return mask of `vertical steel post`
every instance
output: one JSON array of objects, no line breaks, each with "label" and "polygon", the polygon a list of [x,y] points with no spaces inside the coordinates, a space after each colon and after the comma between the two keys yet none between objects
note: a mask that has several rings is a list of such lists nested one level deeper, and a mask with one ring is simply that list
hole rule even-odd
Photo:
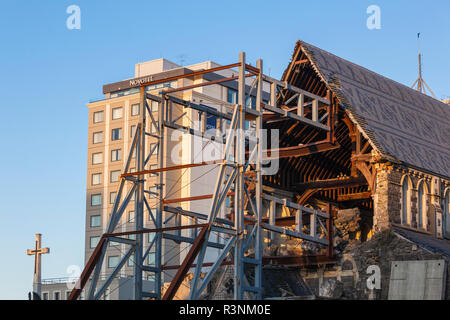
[{"label": "vertical steel post", "polygon": [[[136,154],[136,165],[137,171],[144,171],[145,155],[145,141],[146,119],[146,111],[145,104],[146,100],[145,93],[145,87],[141,86],[140,89],[140,120],[141,126],[138,141],[138,146]],[[136,234],[136,249],[134,255],[135,263],[134,268],[135,274],[134,282],[135,280],[135,300],[142,300],[142,269],[143,263],[142,259],[143,253],[143,233]],[[144,175],[139,175],[137,185],[135,197],[135,226],[137,232],[143,229],[144,203],[144,187],[145,179]]]},{"label": "vertical steel post", "polygon": [[245,61],[245,53],[240,51],[239,56],[240,67],[239,65],[238,96],[239,120],[237,130],[235,150],[235,159],[238,169],[238,173],[235,184],[235,225],[237,241],[236,239],[235,251],[234,290],[234,298],[237,300],[243,300],[243,281],[244,277],[243,256],[243,222],[244,210],[243,206],[244,188],[244,176],[245,154],[245,137],[244,133],[245,125]]},{"label": "vertical steel post", "polygon": [[258,81],[256,101],[256,111],[258,111],[258,115],[256,119],[257,154],[256,167],[256,188],[255,193],[257,221],[255,239],[255,258],[256,262],[255,271],[255,281],[254,285],[258,292],[256,296],[257,299],[262,299],[262,264],[263,246],[261,225],[262,219],[262,153],[263,143],[262,139],[263,135],[262,133],[263,127],[262,111],[261,104],[262,100],[263,80],[262,76],[263,72],[263,63],[261,59],[257,59],[257,67],[259,70],[257,81]]},{"label": "vertical steel post", "polygon": [[[155,277],[155,293],[158,299],[161,299],[162,273],[162,232],[160,232],[155,235],[156,238],[155,243],[155,266],[156,270]],[[165,118],[166,99],[164,93],[161,96],[161,103],[158,109],[159,140],[158,143],[158,168],[164,168],[164,127],[163,123]],[[156,213],[156,228],[162,228],[163,214],[163,204],[162,200],[164,197],[164,172],[160,172],[158,177],[159,179],[159,186],[158,184],[159,192],[158,207]]]}]

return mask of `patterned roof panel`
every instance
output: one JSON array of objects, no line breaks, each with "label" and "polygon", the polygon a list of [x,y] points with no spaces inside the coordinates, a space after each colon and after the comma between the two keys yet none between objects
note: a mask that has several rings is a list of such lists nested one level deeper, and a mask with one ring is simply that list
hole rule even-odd
[{"label": "patterned roof panel", "polygon": [[391,160],[397,161],[450,178],[450,106],[444,103],[403,85],[302,41],[298,41],[294,55],[297,50],[301,50],[308,56],[317,72],[339,98],[341,103],[347,110],[351,117],[369,138],[373,146],[387,158]]}]

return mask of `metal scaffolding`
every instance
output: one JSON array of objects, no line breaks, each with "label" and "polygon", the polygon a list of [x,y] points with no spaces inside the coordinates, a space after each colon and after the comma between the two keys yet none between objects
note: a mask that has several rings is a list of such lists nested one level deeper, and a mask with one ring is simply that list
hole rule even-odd
[{"label": "metal scaffolding", "polygon": [[[302,149],[275,148],[264,141],[267,137],[263,133],[265,119],[288,118],[327,132],[327,143],[334,144],[332,118],[334,106],[329,94],[326,99],[267,76],[263,74],[263,62],[259,58],[255,67],[246,63],[245,53],[241,52],[237,63],[140,84],[140,103],[143,107],[118,190],[107,228],[95,249],[69,299],[76,300],[90,278],[91,282],[87,299],[99,299],[128,260],[134,255],[134,299],[173,299],[188,270],[194,267],[194,275],[191,283],[189,298],[198,300],[221,265],[234,265],[234,299],[250,298],[259,299],[263,298],[262,285],[264,233],[270,238],[275,233],[318,243],[329,247],[328,253],[332,257],[332,227],[330,211],[324,212],[299,205],[283,199],[279,199],[263,190],[264,162],[288,156],[295,152],[302,152],[312,146],[306,146]],[[166,161],[165,140],[168,128],[224,144],[221,160],[168,166]],[[172,171],[213,164],[218,165],[218,175],[212,194],[187,198],[167,199],[165,173]],[[180,99],[175,93],[200,87],[223,83],[229,81],[238,81],[238,103],[229,107],[234,111],[232,116],[209,107]],[[223,127],[229,122],[226,137],[211,136],[195,128],[183,126],[176,123],[182,116],[173,115],[174,105],[192,109],[218,117]],[[148,85],[211,73],[237,67],[239,75],[195,84],[179,88],[162,90],[158,96],[147,93],[145,89]],[[130,246],[115,268],[98,289],[98,282],[107,247],[109,242],[118,242]],[[180,267],[163,265],[163,240],[190,244],[189,251]],[[134,195],[135,230],[127,232],[113,232]],[[181,209],[170,204],[211,198],[209,215]],[[151,208],[147,198],[155,194],[145,188],[146,175],[158,174],[157,195],[160,199],[155,210]],[[276,206],[295,212],[293,230],[279,225]],[[298,100],[295,110],[283,108],[276,103],[283,91],[293,93],[289,101]],[[220,217],[219,213],[227,197],[233,197],[234,201],[231,217]],[[162,294],[163,272],[172,269],[177,270],[164,294]],[[147,291],[143,289],[143,272],[154,274],[154,289]],[[219,250],[218,258],[211,263],[203,261],[209,247]],[[158,150],[158,164],[156,169],[148,169],[149,158]],[[143,235],[150,233],[156,234],[148,247],[144,252]],[[144,213],[146,209],[154,225],[152,229],[144,228]],[[253,109],[245,104],[254,89],[256,93],[256,105]],[[157,144],[146,151],[146,136],[157,137]],[[270,103],[263,103],[263,84],[270,88]],[[155,252],[155,263],[151,266],[145,262],[152,248]],[[158,119],[154,118],[151,109],[151,101],[159,104]],[[213,242],[212,233],[222,233],[225,243]],[[319,119],[318,114],[319,106],[328,109],[327,115]],[[181,237],[181,230],[193,229],[192,237]],[[180,216],[191,217],[192,224],[182,225]],[[254,121],[256,125],[254,130],[245,129],[248,120]],[[244,204],[246,200],[250,204],[251,214],[245,215]],[[135,156],[136,171],[131,173],[130,162]],[[311,118],[304,117],[304,108],[311,108]],[[268,210],[264,210],[262,199],[270,203]],[[246,86],[246,78],[254,79],[251,87]],[[247,185],[250,180],[255,187],[251,193]],[[308,221],[309,229],[305,230],[303,221]],[[125,184],[130,184],[129,191],[125,194]],[[130,235],[136,235],[135,239],[124,238]],[[156,132],[147,129],[152,126],[156,128]],[[317,230],[325,230],[325,235]],[[334,145],[326,147],[331,150]],[[200,219],[205,223],[197,223]]]}]

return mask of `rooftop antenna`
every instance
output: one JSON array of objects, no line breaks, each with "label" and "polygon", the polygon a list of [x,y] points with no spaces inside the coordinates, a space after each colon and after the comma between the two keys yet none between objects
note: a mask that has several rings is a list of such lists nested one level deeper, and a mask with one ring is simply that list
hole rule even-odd
[{"label": "rooftop antenna", "polygon": [[180,61],[180,66],[184,66],[185,59],[186,55],[185,54],[181,54],[178,56]]},{"label": "rooftop antenna", "polygon": [[429,87],[425,81],[422,76],[422,57],[420,47],[420,31],[417,35],[418,41],[418,51],[419,71],[419,75],[417,79],[414,83],[411,88],[414,88],[422,93],[427,94],[426,89],[430,92],[433,97],[437,100],[437,99],[433,92]]}]

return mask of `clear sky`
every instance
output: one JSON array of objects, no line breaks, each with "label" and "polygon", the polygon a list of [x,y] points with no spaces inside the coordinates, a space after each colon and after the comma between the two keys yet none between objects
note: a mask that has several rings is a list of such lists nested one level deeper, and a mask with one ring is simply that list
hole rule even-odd
[{"label": "clear sky", "polygon": [[[194,1],[116,1],[46,0],[34,1],[2,1],[0,9],[0,60],[1,154],[0,211],[2,228],[0,234],[0,299],[24,299],[32,287],[33,258],[26,255],[26,249],[34,246],[34,233],[43,233],[43,245],[51,248],[51,254],[43,256],[43,278],[66,277],[67,266],[84,264],[84,241],[88,111],[85,103],[102,97],[102,85],[132,77],[135,63],[163,57],[178,63],[183,59],[185,65],[210,60],[223,64],[236,62],[240,51],[245,51],[250,62],[254,64],[257,58],[263,58],[266,73],[279,78],[290,59],[296,40],[301,39],[404,84],[411,85],[417,77],[417,33],[421,32],[425,79],[439,99],[450,97],[450,18],[450,2],[446,0],[420,1],[387,0],[319,1]],[[69,30],[66,26],[66,8],[73,3],[81,8],[81,30]],[[381,30],[369,30],[366,25],[368,5],[377,4],[381,10]]]}]

